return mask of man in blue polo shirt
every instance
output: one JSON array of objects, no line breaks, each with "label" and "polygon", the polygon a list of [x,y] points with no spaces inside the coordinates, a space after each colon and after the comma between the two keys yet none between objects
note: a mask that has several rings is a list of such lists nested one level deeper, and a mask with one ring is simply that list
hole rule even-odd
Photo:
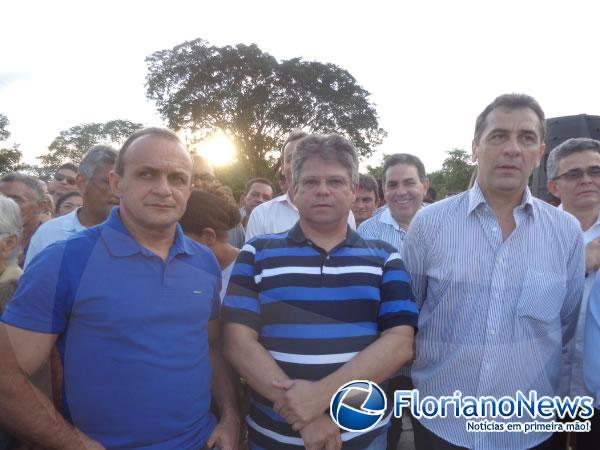
[{"label": "man in blue polo shirt", "polygon": [[252,388],[249,417],[250,447],[278,450],[299,448],[318,449],[339,449],[344,441],[344,449],[386,449],[385,431],[389,416],[372,430],[365,433],[341,433],[327,413],[331,396],[348,381],[362,379],[383,382],[412,357],[412,347],[417,311],[407,275],[399,255],[393,247],[381,241],[366,241],[348,227],[347,221],[358,183],[358,159],[353,145],[338,135],[318,136],[306,136],[297,144],[292,163],[294,200],[299,212],[299,222],[288,232],[257,237],[244,246],[233,270],[224,303],[225,339],[227,356]]},{"label": "man in blue polo shirt", "polygon": [[[221,272],[214,256],[205,248],[186,238],[177,223],[184,211],[190,192],[192,161],[177,136],[168,130],[150,128],[134,133],[123,145],[110,178],[111,189],[121,198],[120,207],[113,209],[106,222],[48,247],[32,260],[2,318],[0,329],[0,421],[24,439],[45,448],[78,449],[86,448],[197,449],[215,444],[224,449],[235,448],[238,426],[230,377],[214,345],[218,338],[218,310]],[[58,347],[64,372],[62,391],[62,418],[25,379],[48,357],[55,342]],[[210,413],[211,366],[218,376],[214,377],[216,400],[222,413],[221,422],[215,430],[215,420]]]}]

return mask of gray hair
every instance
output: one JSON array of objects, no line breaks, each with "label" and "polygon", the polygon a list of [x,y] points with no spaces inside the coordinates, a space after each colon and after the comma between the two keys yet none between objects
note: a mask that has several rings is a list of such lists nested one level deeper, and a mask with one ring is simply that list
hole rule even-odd
[{"label": "gray hair", "polygon": [[588,138],[570,138],[554,148],[549,155],[546,164],[547,178],[552,180],[559,176],[558,172],[560,161],[572,154],[587,151],[592,151],[600,154],[600,141]]},{"label": "gray hair", "polygon": [[5,182],[19,182],[23,184],[32,190],[35,195],[38,202],[45,200],[45,193],[41,181],[36,178],[32,176],[17,172],[10,172],[0,177],[0,183]]},{"label": "gray hair", "polygon": [[[0,235],[7,234],[17,234],[19,244],[21,242],[23,229],[20,212],[20,208],[14,200],[1,194],[0,195]],[[20,249],[18,245],[8,258],[9,263],[17,260]]]},{"label": "gray hair", "polygon": [[539,120],[540,139],[543,142],[545,138],[546,126],[544,113],[538,102],[531,96],[524,94],[513,93],[511,94],[504,94],[498,97],[485,108],[479,115],[476,120],[473,143],[479,144],[480,139],[487,124],[487,117],[495,109],[503,107],[512,110],[524,108],[528,108],[535,112]]},{"label": "gray hair", "polygon": [[79,166],[78,172],[88,180],[90,180],[94,175],[99,166],[106,164],[113,164],[114,166],[117,156],[117,151],[112,147],[105,145],[95,145],[86,152]]},{"label": "gray hair", "polygon": [[417,156],[409,154],[403,153],[398,153],[387,156],[384,160],[383,168],[382,173],[382,182],[385,186],[387,170],[391,167],[398,165],[407,165],[415,167],[420,181],[424,183],[426,179],[426,173],[424,165],[421,160]]},{"label": "gray hair", "polygon": [[301,139],[296,146],[292,161],[292,166],[293,182],[295,186],[298,182],[303,163],[308,159],[312,157],[317,156],[326,161],[334,161],[339,163],[347,169],[353,184],[357,184],[359,180],[358,165],[359,165],[357,153],[353,145],[348,140],[337,134],[334,133],[326,135],[309,135]]}]

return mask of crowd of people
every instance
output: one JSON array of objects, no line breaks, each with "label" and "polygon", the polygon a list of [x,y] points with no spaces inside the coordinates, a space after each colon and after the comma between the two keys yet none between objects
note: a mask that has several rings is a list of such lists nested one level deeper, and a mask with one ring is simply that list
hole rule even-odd
[{"label": "crowd of people", "polygon": [[[505,94],[492,101],[476,119],[472,149],[478,175],[469,189],[437,203],[418,154],[398,153],[385,158],[381,181],[358,172],[358,153],[350,141],[336,134],[322,135],[291,131],[282,149],[279,186],[264,178],[249,179],[238,202],[203,157],[189,154],[176,134],[163,128],[147,128],[133,133],[118,151],[104,144],[89,148],[79,165],[63,164],[48,184],[24,173],[7,173],[0,177],[0,448],[97,449],[222,449],[396,450],[403,424],[392,412],[394,390],[418,389],[422,396],[514,397],[517,391],[545,396],[592,396],[596,410],[588,433],[471,433],[463,416],[412,418],[416,450],[461,449],[596,449],[600,442],[600,282],[595,280],[600,264],[600,141],[576,136],[553,149],[547,161],[548,190],[562,202],[558,208],[534,197],[528,187],[529,176],[545,157],[545,113],[534,98],[521,94]],[[389,410],[378,424],[362,433],[342,430],[330,417],[330,401],[340,387],[353,380],[371,380],[387,390]],[[526,414],[509,420],[524,423],[539,419]]]}]

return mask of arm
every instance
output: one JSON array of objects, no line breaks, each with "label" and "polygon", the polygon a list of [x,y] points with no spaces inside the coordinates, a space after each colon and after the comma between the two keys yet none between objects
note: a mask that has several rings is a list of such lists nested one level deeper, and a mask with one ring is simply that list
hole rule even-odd
[{"label": "arm", "polygon": [[587,244],[585,251],[585,259],[586,263],[585,272],[590,273],[600,269],[600,238],[596,238]]},{"label": "arm", "polygon": [[250,327],[237,323],[227,323],[225,327],[225,353],[228,359],[240,374],[252,388],[261,395],[273,402],[277,401],[283,396],[284,392],[273,385],[272,380],[288,381],[289,379],[270,354],[258,341],[258,333]]},{"label": "arm", "polygon": [[223,358],[222,353],[222,344],[219,321],[216,318],[208,323],[208,334],[210,347],[209,352],[209,356],[212,370],[211,385],[211,390],[215,401],[219,409],[220,415],[219,423],[207,441],[207,447],[210,448],[216,444],[221,450],[237,449],[239,439],[240,421],[238,412],[236,406],[236,397],[234,379],[234,375],[230,367]]},{"label": "arm", "polygon": [[57,337],[55,334],[37,333],[4,324],[0,324],[0,390],[0,420],[8,429],[32,443],[48,449],[102,449],[100,445],[90,439],[63,419],[56,411],[46,397],[29,383],[27,377],[35,372],[48,357]]},{"label": "arm", "polygon": [[286,389],[285,394],[275,405],[275,410],[293,424],[293,429],[300,430],[308,423],[316,419],[328,409],[332,397],[339,388],[352,380],[365,379],[378,383],[389,379],[400,367],[413,358],[413,344],[414,330],[412,326],[402,325],[384,331],[378,339],[359,353],[351,360],[326,377],[316,382],[296,380],[285,383],[275,383],[276,386]]},{"label": "arm", "polygon": [[[276,386],[273,380],[284,383],[291,381],[264,347],[258,341],[258,333],[245,325],[234,323],[230,323],[225,326],[225,351],[228,358],[252,388],[261,395],[275,403],[281,402],[286,392]],[[341,448],[341,439],[339,429],[322,410],[313,420],[304,424],[300,433],[307,449],[312,450],[336,450]]]},{"label": "arm", "polygon": [[585,383],[592,396],[595,400],[595,407],[600,408],[600,355],[597,349],[600,338],[600,279],[597,279],[593,285],[589,299],[588,308],[585,318],[585,332],[584,343],[583,370]]}]

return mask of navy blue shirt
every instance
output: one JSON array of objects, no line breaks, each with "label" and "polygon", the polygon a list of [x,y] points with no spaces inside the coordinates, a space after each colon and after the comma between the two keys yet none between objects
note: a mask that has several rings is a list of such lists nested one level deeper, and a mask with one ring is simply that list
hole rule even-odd
[{"label": "navy blue shirt", "polygon": [[120,220],[118,208],[114,208],[106,222],[48,247],[34,258],[20,280],[19,287],[2,317],[2,321],[13,326],[37,332],[59,334],[58,345],[64,369],[63,408],[66,418],[86,434],[108,447],[150,449],[197,449],[203,447],[216,422],[210,413],[210,373],[207,323],[218,316],[220,284],[220,269],[212,253],[206,248],[186,238],[178,224],[175,238],[166,261],[142,246],[133,238]]},{"label": "navy blue shirt", "polygon": [[[381,241],[363,239],[348,227],[346,239],[329,252],[320,249],[305,237],[297,223],[289,232],[262,236],[249,241],[243,248],[233,269],[223,307],[223,321],[243,324],[257,331],[260,342],[286,374],[293,379],[319,380],[333,372],[377,339],[382,331],[396,326],[405,325],[416,327],[418,314],[407,274],[399,254],[391,245]],[[252,444],[267,448],[288,449],[303,447],[303,441],[285,420],[274,412],[271,403],[253,391],[248,421]],[[361,449],[386,428],[384,420],[379,427],[365,434],[343,433],[344,449]]]}]

